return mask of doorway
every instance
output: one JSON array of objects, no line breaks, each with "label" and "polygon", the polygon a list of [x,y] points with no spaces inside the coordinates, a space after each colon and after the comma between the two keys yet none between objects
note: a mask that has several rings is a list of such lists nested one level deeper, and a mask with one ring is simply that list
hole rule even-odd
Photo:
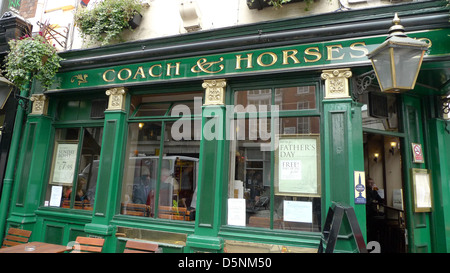
[{"label": "doorway", "polygon": [[366,176],[366,194],[367,202],[366,206],[367,242],[374,241],[379,242],[381,253],[403,253],[407,251],[405,206],[404,202],[405,184],[403,175],[401,138],[393,135],[364,132],[364,164]]}]

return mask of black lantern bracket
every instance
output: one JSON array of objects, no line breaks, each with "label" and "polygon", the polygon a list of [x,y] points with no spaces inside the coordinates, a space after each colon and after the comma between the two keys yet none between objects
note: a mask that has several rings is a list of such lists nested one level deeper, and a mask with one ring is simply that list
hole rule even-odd
[{"label": "black lantern bracket", "polygon": [[18,103],[18,105],[24,109],[26,111],[28,111],[30,106],[30,99],[27,97],[22,96],[16,93],[17,92],[12,92],[14,93],[14,97]]},{"label": "black lantern bracket", "polygon": [[352,97],[354,101],[358,101],[360,96],[364,94],[369,92],[369,87],[372,86],[378,86],[377,84],[376,75],[374,70],[370,70],[370,71],[364,73],[353,78],[353,84]]}]

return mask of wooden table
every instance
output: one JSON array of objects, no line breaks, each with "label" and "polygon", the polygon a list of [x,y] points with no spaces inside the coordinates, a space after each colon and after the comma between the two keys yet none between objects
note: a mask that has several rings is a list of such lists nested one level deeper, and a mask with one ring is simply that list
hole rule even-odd
[{"label": "wooden table", "polygon": [[60,245],[41,242],[28,242],[30,243],[18,245],[10,247],[0,248],[0,253],[61,253],[71,249],[66,246]]}]

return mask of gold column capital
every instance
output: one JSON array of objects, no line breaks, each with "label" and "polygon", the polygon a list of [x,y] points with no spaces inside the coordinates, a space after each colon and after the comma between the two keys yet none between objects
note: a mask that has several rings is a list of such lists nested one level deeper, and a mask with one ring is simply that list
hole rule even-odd
[{"label": "gold column capital", "polygon": [[47,114],[48,106],[48,101],[47,97],[43,94],[32,94],[29,100],[33,102],[32,108],[31,115],[45,115]]},{"label": "gold column capital", "polygon": [[321,78],[325,80],[325,99],[349,98],[349,88],[348,79],[353,75],[349,68],[342,69],[322,70]]},{"label": "gold column capital", "polygon": [[125,87],[118,87],[116,88],[108,89],[105,94],[109,96],[108,106],[107,110],[125,110],[125,101],[126,91],[127,91]]},{"label": "gold column capital", "polygon": [[205,100],[204,104],[205,106],[210,105],[224,105],[225,103],[225,92],[226,80],[224,79],[216,79],[212,80],[205,80],[202,85],[202,86],[205,90]]}]

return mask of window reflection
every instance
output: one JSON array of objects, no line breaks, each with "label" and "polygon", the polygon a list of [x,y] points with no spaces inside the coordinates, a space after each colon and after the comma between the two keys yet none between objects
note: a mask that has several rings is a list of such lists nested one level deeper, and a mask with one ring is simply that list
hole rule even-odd
[{"label": "window reflection", "polygon": [[[101,144],[103,127],[93,127],[91,128],[71,128],[57,129],[53,160],[52,169],[49,185],[47,189],[46,200],[50,206],[59,206],[65,208],[92,210],[95,201],[100,153],[101,153]],[[61,196],[60,203],[56,201],[59,197],[54,195],[61,190]],[[75,174],[78,170],[78,175]]]},{"label": "window reflection", "polygon": [[[198,162],[200,146],[200,128],[201,122],[200,118],[195,119],[195,97],[200,100],[199,104],[201,108],[201,97],[199,93],[193,93],[169,96],[143,96],[133,99],[147,104],[146,100],[158,98],[160,105],[171,105],[162,117],[157,117],[158,121],[137,120],[129,124],[126,165],[123,182],[121,209],[121,214],[128,215],[186,221],[194,221],[195,215],[198,169]],[[172,116],[183,117],[173,122]],[[149,117],[153,117],[151,112],[145,112]],[[171,101],[166,103],[163,99]],[[141,109],[139,105],[136,109]]]},{"label": "window reflection", "polygon": [[[252,109],[250,102],[254,102],[259,106],[266,106],[269,101],[274,101],[276,105],[280,106],[280,116],[286,113],[293,117],[281,117],[275,116],[267,120],[268,127],[261,128],[259,120],[263,117],[249,118],[236,116],[233,122],[236,127],[234,139],[230,141],[230,167],[228,195],[231,199],[245,199],[245,226],[263,228],[320,232],[321,218],[320,164],[315,162],[315,168],[309,168],[303,171],[296,168],[302,163],[306,163],[306,152],[296,151],[300,158],[284,161],[298,174],[302,173],[304,180],[299,176],[287,177],[295,187],[299,187],[298,183],[302,183],[306,180],[318,189],[312,194],[308,192],[290,191],[280,192],[278,187],[283,178],[279,168],[281,160],[278,146],[281,141],[273,141],[287,137],[292,140],[295,145],[301,145],[307,140],[311,139],[320,146],[320,118],[300,115],[302,110],[316,109],[316,94],[314,85],[294,87],[257,90],[239,91],[235,93],[235,103],[244,105],[247,109]],[[320,149],[312,152],[312,158],[320,163]],[[253,137],[258,136],[263,128],[272,138]],[[276,134],[271,132],[270,127],[279,126]],[[264,94],[260,99],[256,99],[255,94]],[[295,208],[307,208],[303,212]],[[268,148],[272,145],[272,149]]]}]

